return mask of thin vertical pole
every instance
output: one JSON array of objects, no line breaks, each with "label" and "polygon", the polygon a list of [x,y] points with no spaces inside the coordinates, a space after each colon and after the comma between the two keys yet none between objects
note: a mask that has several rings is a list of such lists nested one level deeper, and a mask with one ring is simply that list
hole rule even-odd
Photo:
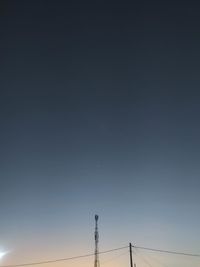
[{"label": "thin vertical pole", "polygon": [[98,245],[99,241],[98,226],[98,220],[99,216],[97,215],[95,215],[95,236],[94,234],[95,240],[95,256],[94,267],[100,267],[99,258],[99,254]]},{"label": "thin vertical pole", "polygon": [[133,263],[132,254],[132,245],[133,244],[129,243],[129,247],[130,257],[130,267],[133,267]]}]

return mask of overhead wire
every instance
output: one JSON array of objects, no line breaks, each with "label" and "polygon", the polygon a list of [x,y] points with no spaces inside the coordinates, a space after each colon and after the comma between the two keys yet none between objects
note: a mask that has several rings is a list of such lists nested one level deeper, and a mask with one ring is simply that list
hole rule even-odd
[{"label": "overhead wire", "polygon": [[[90,257],[96,255],[93,253],[89,253],[91,254],[87,254],[76,256],[66,258],[62,258],[53,260],[41,261],[29,263],[25,263],[9,265],[0,266],[1,267],[16,267],[31,266],[44,264],[48,264],[53,263],[65,261],[74,260],[82,258]],[[115,251],[121,250],[129,247],[127,246],[123,246],[125,247],[121,247],[108,250],[97,253],[100,254],[104,254],[109,253]]]},{"label": "overhead wire", "polygon": [[136,252],[134,249],[135,254],[140,258],[141,258],[144,263],[150,267],[153,267],[153,265],[148,262],[145,258],[145,256],[144,258],[141,254],[137,253]]},{"label": "overhead wire", "polygon": [[124,252],[113,257],[102,262],[101,260],[101,265],[103,265],[107,264],[107,263],[115,260],[118,259],[118,258],[128,254],[130,253],[127,251],[125,252]]},{"label": "overhead wire", "polygon": [[136,246],[133,245],[132,247],[134,248],[150,251],[164,253],[178,255],[185,256],[196,257],[200,257],[200,254],[196,254],[183,252],[168,250],[158,249],[146,247]]},{"label": "overhead wire", "polygon": [[[81,255],[65,258],[61,258],[53,260],[39,261],[30,263],[26,263],[7,265],[0,265],[0,267],[21,267],[38,265],[45,264],[60,262],[74,260],[82,258],[90,257],[95,255],[95,253],[91,253],[87,254]],[[155,252],[171,254],[183,256],[196,257],[200,257],[200,254],[196,254],[183,252],[170,250],[166,250],[153,248],[145,247],[140,246],[132,245],[133,248],[138,249],[150,251]],[[104,251],[99,252],[98,254],[104,254],[128,248],[128,246],[122,246],[124,247],[120,247]]]},{"label": "overhead wire", "polygon": [[150,264],[141,254],[141,252],[139,255],[138,251],[136,251],[135,247],[133,251],[137,257],[142,259],[143,262],[150,267],[152,267],[154,266]]},{"label": "overhead wire", "polygon": [[[150,255],[145,254],[145,257],[147,257],[156,262],[161,266],[165,267],[169,267],[167,265],[159,261],[159,260],[155,258]],[[141,256],[141,251],[136,248],[134,248],[134,250],[136,253],[136,255],[140,254]],[[144,258],[144,255],[143,256]]]}]

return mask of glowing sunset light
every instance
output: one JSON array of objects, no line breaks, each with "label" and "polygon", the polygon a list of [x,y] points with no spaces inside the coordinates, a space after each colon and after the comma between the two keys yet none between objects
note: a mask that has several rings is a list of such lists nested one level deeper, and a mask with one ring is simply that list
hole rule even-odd
[{"label": "glowing sunset light", "polygon": [[0,251],[0,260],[7,254],[9,253],[5,251]]}]

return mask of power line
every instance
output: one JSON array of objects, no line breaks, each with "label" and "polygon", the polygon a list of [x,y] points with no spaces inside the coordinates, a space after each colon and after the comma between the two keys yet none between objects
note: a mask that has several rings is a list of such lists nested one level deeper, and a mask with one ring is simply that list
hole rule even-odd
[{"label": "power line", "polygon": [[154,267],[141,255],[141,253],[135,249],[135,246],[133,252],[134,254],[135,252],[135,255],[139,258],[141,258],[144,263],[150,267]]},{"label": "power line", "polygon": [[[31,266],[45,264],[54,263],[58,262],[74,260],[82,258],[90,257],[96,255],[93,253],[89,253],[91,254],[87,254],[70,257],[66,258],[62,258],[53,260],[41,261],[29,263],[25,263],[9,265],[0,266],[1,267],[18,267]],[[182,252],[169,250],[158,249],[146,247],[137,246],[133,245],[132,247],[138,249],[139,249],[156,252],[171,254],[184,256],[195,257],[200,257],[200,254],[195,254]],[[128,246],[123,246],[125,247],[120,247],[104,251],[97,253],[100,254],[104,254],[128,248]]]},{"label": "power line", "polygon": [[[92,254],[88,254],[76,256],[65,258],[58,259],[45,261],[42,261],[30,263],[26,263],[10,265],[0,266],[1,267],[16,267],[29,266],[45,264],[60,262],[65,261],[73,260],[81,258],[85,258],[87,257],[94,256],[94,253],[90,253]],[[129,247],[127,246],[123,246],[125,247],[121,247],[108,250],[97,253],[100,254],[104,254],[119,250],[121,250]]]},{"label": "power line", "polygon": [[[156,260],[153,256],[152,258],[152,255],[149,255],[145,254],[145,257],[148,258],[149,258],[156,262],[161,266],[168,267],[167,265],[161,262],[157,259]],[[134,249],[134,253],[135,251],[136,255],[138,255],[142,257],[142,252],[139,250],[135,248]],[[143,257],[144,259],[144,254]]]},{"label": "power line", "polygon": [[130,252],[126,251],[122,253],[120,253],[120,254],[113,257],[102,262],[101,261],[101,265],[103,265],[107,264],[107,263],[115,260],[118,259],[118,258],[128,254]]},{"label": "power line", "polygon": [[135,248],[145,250],[156,252],[171,254],[186,256],[195,257],[200,257],[200,254],[196,254],[181,252],[175,251],[165,250],[152,248],[144,247],[136,246],[132,246]]},{"label": "power line", "polygon": [[145,264],[147,264],[149,267],[153,267],[152,263],[151,265],[141,254],[139,256]]}]

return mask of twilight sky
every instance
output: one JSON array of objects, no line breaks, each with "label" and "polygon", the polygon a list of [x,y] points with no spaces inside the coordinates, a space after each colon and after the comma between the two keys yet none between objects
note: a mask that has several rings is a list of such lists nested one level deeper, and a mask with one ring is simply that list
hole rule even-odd
[{"label": "twilight sky", "polygon": [[[93,252],[94,213],[100,214],[100,250],[124,246],[131,242],[138,245],[200,253],[200,193],[200,163],[200,74],[200,22],[199,13],[200,5],[195,1],[142,1],[123,2],[95,1],[88,3],[81,1],[19,1],[1,1],[1,51],[0,140],[0,250],[11,251],[0,263],[4,265],[68,257],[75,255]],[[194,267],[199,266],[199,260],[151,254],[160,261],[149,260],[154,267],[160,267],[159,261],[165,263],[167,267],[187,266]],[[114,255],[102,256],[101,261],[105,261],[105,267],[129,266],[128,253],[115,261],[108,261]],[[93,266],[93,258],[89,259],[44,266]],[[139,267],[145,267],[149,265],[135,255]]]}]

